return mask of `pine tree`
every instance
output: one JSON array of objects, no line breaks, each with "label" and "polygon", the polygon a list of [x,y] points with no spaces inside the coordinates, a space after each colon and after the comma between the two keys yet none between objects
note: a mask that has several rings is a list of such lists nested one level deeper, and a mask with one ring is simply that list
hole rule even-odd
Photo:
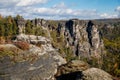
[{"label": "pine tree", "polygon": [[26,29],[25,27],[26,33],[27,34],[34,34],[34,30],[32,28],[32,24],[30,20],[28,20],[26,24]]},{"label": "pine tree", "polygon": [[0,24],[0,36],[4,36],[5,31],[4,26],[5,25]]}]

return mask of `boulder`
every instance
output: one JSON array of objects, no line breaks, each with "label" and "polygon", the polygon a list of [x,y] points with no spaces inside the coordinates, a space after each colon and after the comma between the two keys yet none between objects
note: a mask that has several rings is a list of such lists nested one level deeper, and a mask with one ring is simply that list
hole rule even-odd
[{"label": "boulder", "polygon": [[84,71],[83,72],[83,76],[84,74],[83,79],[86,80],[113,80],[112,76],[106,72],[100,69],[96,68],[91,68],[89,69],[88,69]]},{"label": "boulder", "polygon": [[78,60],[74,60],[66,64],[59,67],[58,70],[57,74],[56,75],[56,80],[113,80],[113,77],[111,75],[104,71],[100,69],[96,68],[90,68],[88,64],[82,61]]},{"label": "boulder", "polygon": [[[58,52],[50,45],[46,44],[41,46],[42,47],[38,47],[34,45],[30,44],[30,48],[27,50],[23,51],[23,50],[18,52],[20,53],[16,55],[17,54],[10,56],[6,56],[1,59],[0,60],[0,80],[54,80],[54,76],[57,72],[58,65],[59,66],[60,66],[64,64],[66,64],[66,60],[60,56]],[[16,49],[14,48],[19,49],[19,48],[12,44],[8,44],[4,45],[0,45],[0,47],[8,48],[8,50],[14,49]]]},{"label": "boulder", "polygon": [[78,60],[73,60],[67,63],[68,64],[63,65],[58,68],[58,71],[56,75],[56,79],[59,80],[75,80],[78,75],[82,75],[82,71],[83,71],[89,68],[89,65],[86,63],[82,61]]},{"label": "boulder", "polygon": [[51,39],[45,38],[47,37],[33,35],[19,34],[21,35],[17,35],[16,38],[17,41],[25,41],[29,43],[34,44],[40,43],[44,45],[45,44],[49,43],[49,45],[51,41],[49,40]]}]

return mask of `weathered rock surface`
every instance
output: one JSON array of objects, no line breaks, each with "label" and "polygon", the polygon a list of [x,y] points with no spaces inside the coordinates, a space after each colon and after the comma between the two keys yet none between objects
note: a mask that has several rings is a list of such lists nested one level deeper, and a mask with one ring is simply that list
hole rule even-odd
[{"label": "weathered rock surface", "polygon": [[113,80],[112,76],[106,72],[100,69],[96,68],[92,68],[88,69],[84,71],[83,72],[84,77],[82,78],[85,80]]},{"label": "weathered rock surface", "polygon": [[[39,57],[36,61],[32,62],[32,63],[27,61],[16,63],[14,63],[10,62],[9,58],[6,59],[6,58],[3,60],[2,61],[0,64],[0,71],[1,75],[0,76],[0,80],[53,80],[51,79],[55,77],[54,76],[57,72],[57,67],[59,62],[61,62],[62,64],[65,63],[65,60],[63,63],[63,59],[62,62],[60,61],[61,59],[54,59],[53,56],[57,57],[58,55],[57,56],[56,55],[56,53],[52,52],[48,54],[45,54]],[[59,65],[61,65],[60,63]]]},{"label": "weathered rock surface", "polygon": [[[58,74],[62,74],[60,73],[65,74],[72,72],[81,71],[85,70],[89,68],[89,65],[86,63],[82,61],[78,60],[72,60],[72,61],[67,63],[67,64],[60,66],[59,69]],[[60,72],[59,73],[59,71],[60,71]]]},{"label": "weathered rock surface", "polygon": [[39,44],[37,43],[45,44],[49,43],[49,45],[51,41],[49,41],[51,40],[45,37],[39,36],[31,35],[19,34],[21,35],[17,35],[16,38],[17,41],[25,41],[32,44]]},{"label": "weathered rock surface", "polygon": [[58,72],[56,76],[56,80],[113,80],[113,77],[111,75],[104,71],[100,69],[96,68],[90,68],[87,63],[86,63],[82,61],[76,60],[74,60],[66,64],[61,66],[58,70]]},{"label": "weathered rock surface", "polygon": [[[64,40],[66,44],[66,47],[71,47],[74,54],[75,55],[82,57],[92,58],[91,57],[91,56],[93,57],[100,58],[103,53],[104,55],[104,47],[103,42],[100,36],[100,33],[98,29],[99,26],[94,24],[92,21],[85,21],[76,19],[72,19],[67,21],[53,21],[50,23],[49,19],[48,21],[43,19],[34,19],[36,20],[32,20],[32,24],[37,26],[38,27],[42,27],[43,29],[45,28],[48,32],[50,34],[49,29],[50,31],[52,27],[52,30],[57,32],[59,36],[60,35],[64,36]],[[38,41],[40,40],[38,39],[42,37],[37,37],[33,35],[27,36],[26,35],[25,37],[22,33],[21,36],[24,36],[24,37],[21,38],[28,40],[28,42],[33,43],[41,42],[43,41]],[[19,22],[22,27],[25,24],[21,22],[25,22],[21,20]],[[25,31],[24,30],[21,26],[20,30],[21,30]],[[51,25],[51,24],[55,24],[56,25]],[[20,38],[20,34],[19,36]],[[50,35],[48,36],[50,37]]]},{"label": "weathered rock surface", "polygon": [[25,33],[25,22],[24,18],[20,17],[17,21],[18,28],[19,30],[18,29],[19,34]]},{"label": "weathered rock surface", "polygon": [[82,61],[78,60],[73,60],[67,63],[68,64],[63,65],[58,68],[58,71],[56,75],[56,79],[59,80],[75,80],[79,74],[80,75],[81,75],[82,78],[82,71],[83,71],[89,68],[89,65],[86,63]]},{"label": "weathered rock surface", "polygon": [[66,47],[70,47],[70,45],[73,49],[73,53],[78,56],[85,57],[89,58],[89,57],[93,56],[94,57],[99,58],[102,56],[100,55],[104,53],[104,47],[103,42],[101,38],[98,30],[98,26],[96,25],[91,21],[82,21],[75,19],[72,20],[66,21],[64,25],[64,23],[60,24],[62,25],[62,27],[58,27],[58,32],[63,33],[64,33],[64,37],[66,42],[67,42]]},{"label": "weathered rock surface", "polygon": [[[54,76],[57,72],[57,70],[58,66],[62,66],[61,65],[66,63],[66,60],[62,58],[59,54],[51,45],[49,41],[47,41],[48,39],[40,37],[37,37],[38,41],[35,42],[37,42],[41,43],[41,47],[37,47],[37,46],[31,44],[29,49],[24,51],[20,52],[17,56],[5,57],[0,60],[0,80],[54,80]],[[36,37],[34,36],[31,37],[30,35],[29,39],[27,35],[25,35],[22,37],[19,36],[19,40],[23,41],[27,41],[27,39],[31,41],[35,39],[36,40]],[[15,47],[15,45],[9,44],[9,46],[7,46],[7,47],[13,48],[12,47],[16,48]],[[3,44],[2,48],[4,46],[4,45]],[[6,46],[5,44],[5,46],[6,48]],[[14,58],[14,62],[13,60]]]}]

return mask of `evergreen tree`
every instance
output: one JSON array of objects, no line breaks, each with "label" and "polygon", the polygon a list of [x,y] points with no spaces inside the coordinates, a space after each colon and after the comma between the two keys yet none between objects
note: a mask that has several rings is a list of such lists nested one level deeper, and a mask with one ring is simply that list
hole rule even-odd
[{"label": "evergreen tree", "polygon": [[32,24],[30,20],[28,20],[26,24],[26,29],[25,27],[26,34],[34,34],[34,30],[32,28]]},{"label": "evergreen tree", "polygon": [[4,36],[5,31],[4,27],[5,26],[0,24],[0,36]]}]

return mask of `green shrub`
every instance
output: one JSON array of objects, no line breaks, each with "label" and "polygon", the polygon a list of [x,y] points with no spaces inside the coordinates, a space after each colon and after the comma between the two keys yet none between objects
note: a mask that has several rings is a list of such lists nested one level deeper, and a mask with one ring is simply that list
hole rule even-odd
[{"label": "green shrub", "polygon": [[118,67],[114,68],[114,64],[117,63],[117,66],[120,66],[120,37],[115,37],[117,38],[111,39],[104,38],[103,41],[104,39],[104,44],[106,49],[106,53],[107,51],[106,55],[103,56],[103,62],[102,69],[108,72],[114,76],[120,77],[119,73],[120,75],[120,67]]},{"label": "green shrub", "polygon": [[48,37],[48,33],[47,30],[42,29],[42,27],[38,27],[34,29],[35,35],[40,36]]},{"label": "green shrub", "polygon": [[120,77],[120,69],[116,69],[114,72],[115,76]]},{"label": "green shrub", "polygon": [[0,57],[11,56],[15,55],[13,54],[15,53],[11,51],[3,48],[0,48]]}]

